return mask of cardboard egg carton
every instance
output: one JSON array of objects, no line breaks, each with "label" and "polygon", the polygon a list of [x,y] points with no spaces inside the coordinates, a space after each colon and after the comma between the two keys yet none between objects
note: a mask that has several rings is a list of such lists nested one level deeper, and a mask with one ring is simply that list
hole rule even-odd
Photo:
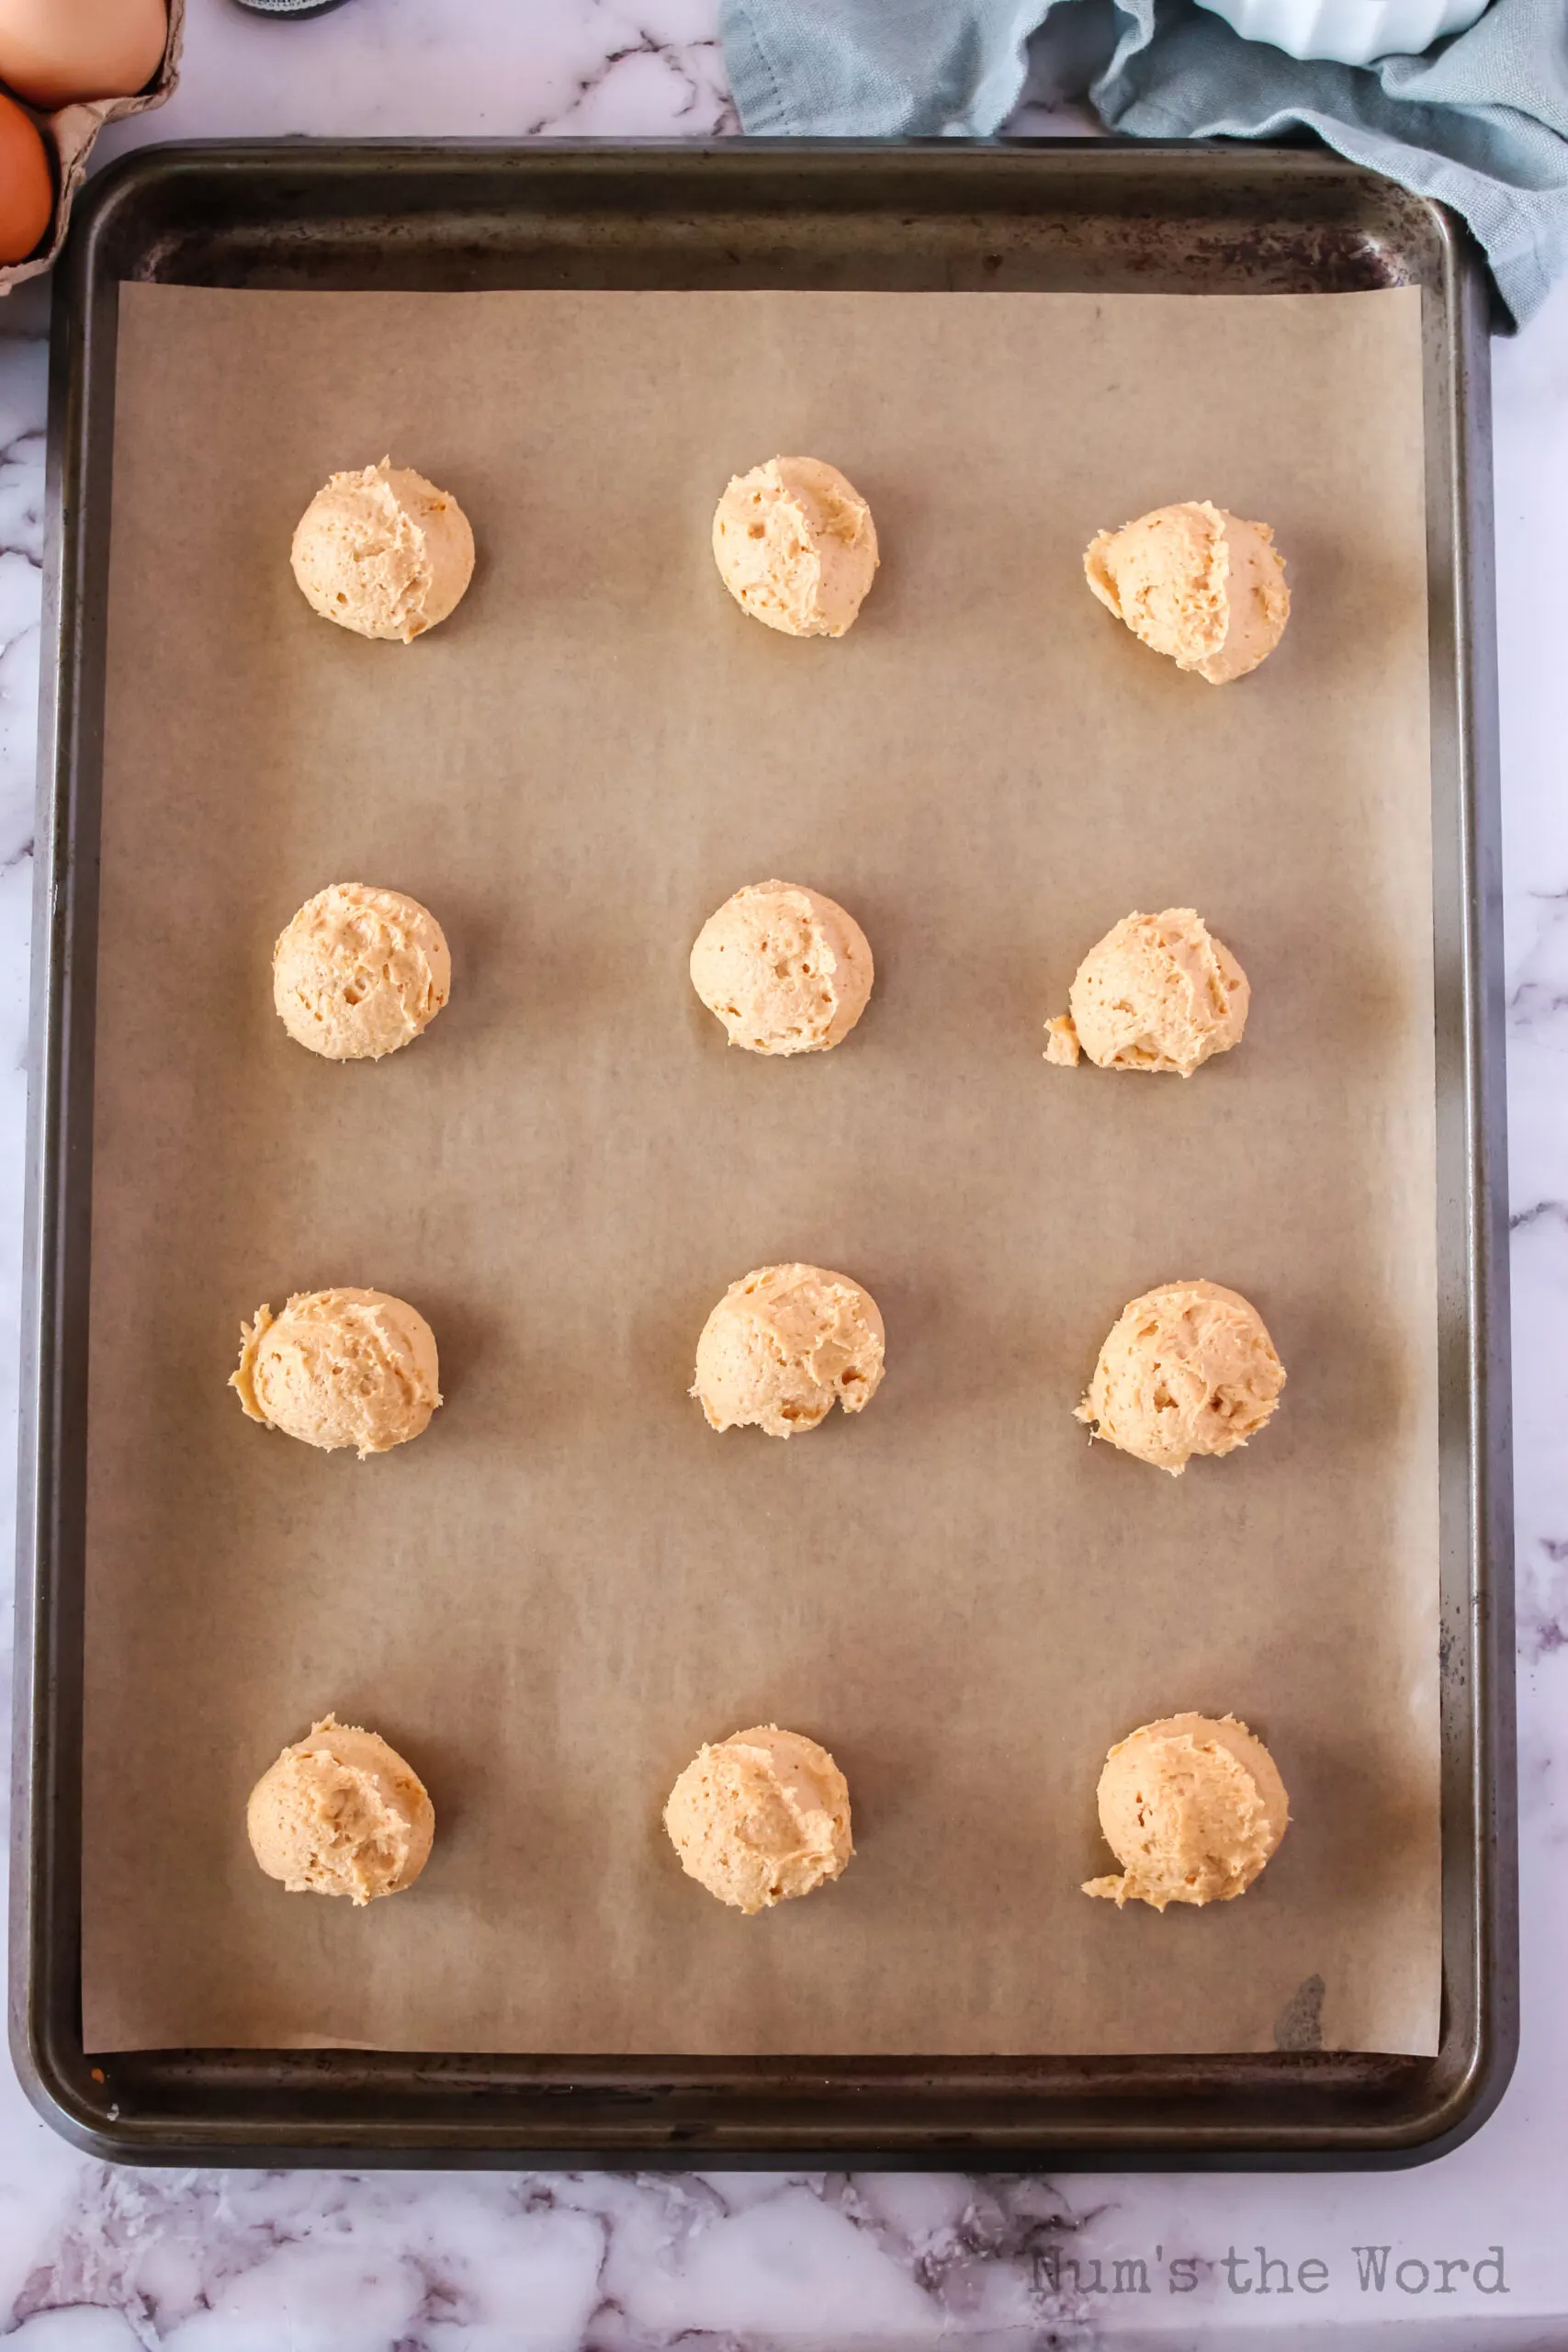
[{"label": "cardboard egg carton", "polygon": [[169,0],[169,28],[162,62],[153,82],[139,94],[72,104],[51,114],[33,114],[55,159],[57,193],[51,221],[44,248],[25,262],[0,267],[0,294],[48,269],[57,257],[64,239],[74,198],[85,178],[91,152],[104,124],[162,106],[176,85],[186,0]]}]

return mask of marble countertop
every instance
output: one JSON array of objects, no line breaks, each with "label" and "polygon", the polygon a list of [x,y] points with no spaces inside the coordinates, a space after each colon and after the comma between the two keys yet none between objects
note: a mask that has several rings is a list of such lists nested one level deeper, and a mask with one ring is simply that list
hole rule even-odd
[{"label": "marble countertop", "polygon": [[[1391,2331],[1396,2352],[1568,2346],[1568,2240],[1561,2218],[1568,2145],[1568,2009],[1560,1988],[1568,1916],[1562,1789],[1568,1764],[1568,797],[1560,783],[1568,701],[1554,543],[1538,518],[1568,504],[1568,287],[1522,336],[1495,346],[1495,450],[1505,808],[1517,1398],[1524,2037],[1513,2086],[1481,2133],[1446,2160],[1404,2174],[1008,2177],[792,2175],[607,2176],[132,2172],[90,2163],[56,2140],[0,2072],[0,2334],[34,2352],[637,2352],[644,2346],[980,2346],[1380,2345]],[[734,129],[710,0],[363,0],[300,25],[246,16],[228,0],[192,0],[182,86],[166,110],[111,131],[104,154],[154,139],[276,132],[707,135]],[[0,317],[0,1479],[10,1480],[19,1251],[46,366],[36,300]]]}]

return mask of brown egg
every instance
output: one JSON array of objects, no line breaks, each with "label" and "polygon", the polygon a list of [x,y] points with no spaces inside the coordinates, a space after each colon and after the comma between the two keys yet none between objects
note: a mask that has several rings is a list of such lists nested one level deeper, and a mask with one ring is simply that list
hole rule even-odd
[{"label": "brown egg", "polygon": [[48,113],[78,100],[135,95],[158,71],[168,37],[166,0],[0,0],[0,82],[32,107]]},{"label": "brown egg", "polygon": [[55,187],[49,154],[40,132],[20,107],[0,94],[0,266],[25,261],[43,237],[52,217]]}]

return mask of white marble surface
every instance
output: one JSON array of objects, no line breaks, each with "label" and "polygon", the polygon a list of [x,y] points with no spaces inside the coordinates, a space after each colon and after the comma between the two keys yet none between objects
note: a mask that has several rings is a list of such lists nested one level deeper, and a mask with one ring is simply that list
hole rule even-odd
[{"label": "white marble surface", "polygon": [[[134,2346],[222,2352],[633,2352],[636,2346],[995,2346],[1382,2344],[1396,2348],[1568,2346],[1568,2247],[1561,2219],[1568,2146],[1568,2007],[1561,1995],[1568,1897],[1562,1883],[1568,1696],[1568,675],[1554,544],[1540,519],[1568,505],[1568,288],[1524,336],[1496,348],[1496,454],[1507,887],[1518,1464],[1525,2047],[1512,2089],[1481,2135],[1442,2163],[1399,2175],[1082,2177],[974,2181],[949,2176],[492,2176],[132,2173],[88,2164],[51,2136],[0,2072],[0,2331],[31,2352],[126,2352]],[[193,0],[185,80],[166,112],[118,130],[115,140],[255,132],[709,133],[732,127],[708,0],[360,0],[310,25],[268,24],[220,0]],[[20,1199],[44,379],[41,346],[15,334],[0,343],[0,1478],[9,1487]],[[1054,2293],[1044,2256],[1101,2259],[1105,2293]],[[1478,2291],[1472,2271],[1455,2267],[1441,2296],[1437,2262],[1472,2263],[1502,2246],[1506,2291]],[[1355,2245],[1391,2248],[1384,2291],[1359,2286]],[[1292,2265],[1292,2290],[1256,2291],[1258,2245]],[[1151,2292],[1114,2291],[1116,2257],[1149,2262]]]}]

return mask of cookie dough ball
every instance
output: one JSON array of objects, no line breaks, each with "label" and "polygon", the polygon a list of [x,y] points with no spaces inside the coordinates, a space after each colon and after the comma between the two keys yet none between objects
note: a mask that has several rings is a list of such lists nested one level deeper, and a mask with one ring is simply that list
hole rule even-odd
[{"label": "cookie dough ball", "polygon": [[1194,1455],[1224,1455],[1247,1443],[1271,1418],[1287,1378],[1260,1316],[1244,1296],[1201,1279],[1162,1285],[1129,1303],[1106,1340],[1085,1399],[1075,1410],[1094,1435],[1176,1476]]},{"label": "cookie dough ball", "polygon": [[310,503],[294,534],[290,558],[297,582],[316,613],[367,638],[410,642],[451,615],[469,584],[476,558],[471,526],[455,500],[412,469],[393,468],[386,458],[378,465],[333,475]]},{"label": "cookie dough ball", "polygon": [[1241,519],[1206,501],[1166,506],[1094,539],[1084,556],[1085,573],[1093,594],[1146,645],[1213,684],[1231,682],[1253,670],[1278,646],[1290,615],[1290,594],[1269,526]]},{"label": "cookie dough ball", "polygon": [[1141,1727],[1111,1749],[1098,1785],[1098,1810],[1103,1834],[1122,1866],[1122,1873],[1085,1882],[1083,1892],[1116,1901],[1142,1900],[1161,1912],[1172,1902],[1197,1905],[1235,1898],[1254,1883],[1280,1845],[1289,1823],[1288,1798],[1279,1772],[1264,1745],[1232,1714],[1216,1720],[1184,1713]]},{"label": "cookie dough ball", "polygon": [[780,457],[731,480],[716,508],[713,529],[714,556],[726,586],[744,610],[769,628],[794,637],[842,637],[854,622],[879,563],[877,538],[869,506],[838,469],[818,458]]},{"label": "cookie dough ball", "polygon": [[775,879],[743,888],[710,917],[699,933],[689,960],[692,981],[699,999],[722,1021],[731,1044],[761,1055],[784,1056],[829,1050],[849,1034],[860,1018],[871,993],[874,971],[870,947],[855,919],[825,894]]},{"label": "cookie dough ball", "polygon": [[243,1347],[239,1366],[230,1379],[248,1417],[324,1451],[354,1446],[362,1461],[419,1436],[440,1404],[436,1341],[423,1316],[406,1302],[376,1290],[351,1287],[292,1295],[278,1317],[264,1304],[251,1325],[242,1324]]},{"label": "cookie dough ball", "polygon": [[441,926],[424,906],[401,892],[346,882],[320,891],[301,907],[276,943],[273,967],[274,1006],[290,1036],[314,1053],[334,1061],[383,1057],[418,1036],[448,1001],[451,978],[450,955]]},{"label": "cookie dough ball", "polygon": [[840,1876],[853,1854],[847,1782],[831,1756],[813,1739],[768,1724],[739,1732],[716,1746],[705,1746],[676,1781],[664,1810],[664,1825],[685,1871],[719,1900],[750,1916]]},{"label": "cookie dough ball", "polygon": [[872,1297],[850,1278],[812,1265],[791,1263],[757,1270],[731,1285],[708,1317],[698,1342],[693,1396],[699,1398],[710,1427],[718,1431],[751,1425],[781,1439],[818,1426],[837,1400],[847,1413],[858,1413],[871,1401],[884,1375],[885,1334],[882,1317]]},{"label": "cookie dough ball", "polygon": [[286,1748],[258,1781],[247,1804],[247,1831],[257,1862],[269,1876],[281,1881],[288,1891],[348,1896],[356,1906],[403,1890],[418,1878],[431,1851],[435,1820],[427,1791],[409,1765],[378,1734],[340,1724],[330,1713],[303,1739]]},{"label": "cookie dough ball", "polygon": [[1249,1004],[1249,985],[1235,957],[1192,909],[1168,909],[1156,915],[1134,913],[1122,920],[1085,957],[1069,989],[1070,1012],[1047,1023],[1047,1061],[1076,1065],[1081,1052],[1099,1067],[1190,1075],[1214,1054],[1229,1050],[1242,1040]]}]

